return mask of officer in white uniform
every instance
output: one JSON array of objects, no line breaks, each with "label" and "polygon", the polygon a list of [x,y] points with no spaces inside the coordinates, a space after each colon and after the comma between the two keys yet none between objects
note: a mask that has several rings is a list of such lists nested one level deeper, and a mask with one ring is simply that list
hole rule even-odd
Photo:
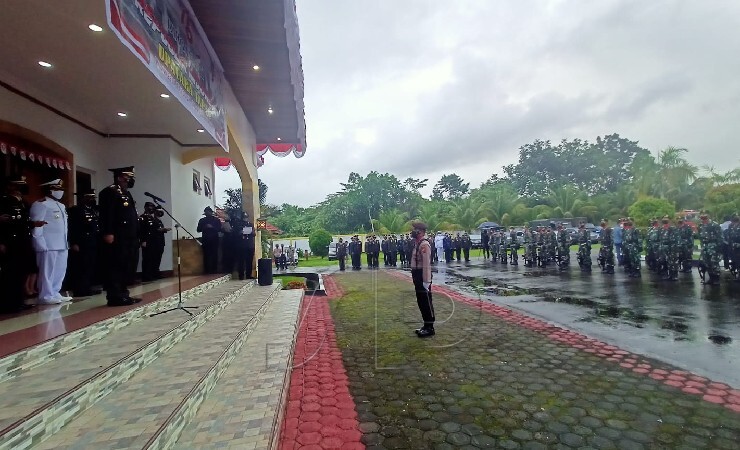
[{"label": "officer in white uniform", "polygon": [[39,273],[38,277],[39,289],[38,304],[56,304],[66,301],[71,301],[72,297],[61,296],[60,292],[67,268],[68,248],[68,221],[65,205],[59,202],[63,195],[64,191],[61,180],[57,179],[40,185],[45,189],[46,197],[33,203],[30,210],[31,221],[43,222],[42,226],[34,228],[32,232],[32,241],[36,256]]}]

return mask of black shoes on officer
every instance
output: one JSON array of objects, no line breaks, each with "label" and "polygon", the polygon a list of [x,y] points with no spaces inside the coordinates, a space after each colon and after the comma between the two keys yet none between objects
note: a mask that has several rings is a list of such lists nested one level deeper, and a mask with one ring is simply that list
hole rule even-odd
[{"label": "black shoes on officer", "polygon": [[108,306],[128,306],[133,305],[142,301],[142,299],[133,297],[127,297],[129,298],[117,299],[115,300],[109,299],[107,303]]},{"label": "black shoes on officer", "polygon": [[415,330],[416,335],[421,338],[431,337],[431,336],[435,335],[435,331],[433,327],[434,326],[426,326],[426,325],[421,328]]}]

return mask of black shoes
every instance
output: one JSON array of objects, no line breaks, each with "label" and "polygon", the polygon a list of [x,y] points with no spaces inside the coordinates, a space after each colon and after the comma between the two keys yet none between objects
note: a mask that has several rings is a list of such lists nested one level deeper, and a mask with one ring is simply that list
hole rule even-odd
[{"label": "black shoes", "polygon": [[423,327],[416,330],[415,331],[416,335],[421,338],[431,337],[431,336],[435,335],[434,327],[430,327],[424,326]]},{"label": "black shoes", "polygon": [[118,299],[114,299],[116,300],[109,299],[107,303],[108,306],[128,306],[136,304],[142,301],[142,298],[129,297],[128,298]]}]

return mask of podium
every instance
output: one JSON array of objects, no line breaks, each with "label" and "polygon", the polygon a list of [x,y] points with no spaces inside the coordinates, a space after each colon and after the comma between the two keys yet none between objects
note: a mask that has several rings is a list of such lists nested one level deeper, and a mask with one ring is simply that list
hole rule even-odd
[{"label": "podium", "polygon": [[273,260],[269,258],[262,258],[258,260],[257,268],[258,284],[261,286],[268,286],[273,284],[273,277],[272,266]]}]

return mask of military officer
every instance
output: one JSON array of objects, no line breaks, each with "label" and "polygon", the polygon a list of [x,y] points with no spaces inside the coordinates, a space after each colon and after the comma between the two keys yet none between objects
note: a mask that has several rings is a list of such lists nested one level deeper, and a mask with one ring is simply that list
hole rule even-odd
[{"label": "military officer", "polygon": [[693,257],[693,245],[694,247],[693,230],[681,217],[677,221],[677,227],[679,242],[679,263],[682,267],[681,272],[686,273],[690,273],[692,269]]},{"label": "military officer", "polygon": [[461,252],[462,248],[461,243],[461,236],[459,232],[452,238],[452,243],[454,255],[453,257],[456,261],[460,262],[461,260]]},{"label": "military officer", "polygon": [[663,279],[671,281],[677,281],[678,268],[679,264],[680,241],[677,229],[671,223],[669,216],[664,216],[661,221],[662,225],[660,232],[660,256],[659,261],[661,262],[664,269]]},{"label": "military officer", "polygon": [[28,193],[28,186],[24,176],[14,176],[3,180],[3,187],[5,191],[0,197],[0,292],[2,292],[2,300],[0,304],[0,312],[7,313],[18,312],[31,307],[24,303],[25,293],[24,287],[27,273],[30,265],[34,265],[31,255],[33,254],[30,241],[31,221],[30,223],[28,208],[22,198]]},{"label": "military officer", "polygon": [[145,202],[145,212],[140,217],[139,230],[139,235],[142,251],[142,281],[152,281],[160,278],[160,273],[159,269],[165,244],[165,234],[172,229],[166,228],[160,218],[164,214],[153,202]]},{"label": "military officer", "polygon": [[67,267],[68,249],[68,225],[66,209],[60,201],[64,194],[64,190],[61,179],[56,179],[40,185],[44,188],[45,197],[33,203],[30,210],[30,217],[32,221],[45,222],[42,226],[33,228],[32,235],[32,244],[36,254],[36,259],[39,270],[39,293],[38,304],[56,304],[66,301],[71,301],[72,297],[64,296],[60,293]]},{"label": "military officer", "polygon": [[490,256],[489,245],[489,234],[487,229],[482,229],[481,232],[481,243],[483,258],[487,260]]},{"label": "military officer", "polygon": [[736,281],[740,281],[740,218],[738,214],[734,214],[731,219],[731,223],[728,229],[728,236],[729,256],[730,262],[729,267]]},{"label": "military officer", "polygon": [[641,263],[642,243],[640,237],[639,231],[633,227],[633,222],[631,218],[623,219],[623,260],[625,271],[628,273],[629,277],[636,278],[641,278]]},{"label": "military officer", "polygon": [[700,213],[699,238],[701,242],[701,254],[700,259],[704,269],[709,277],[708,279],[704,279],[701,283],[711,285],[718,284],[720,280],[720,270],[719,265],[722,240],[722,233],[720,225],[710,219],[707,212]]},{"label": "military officer", "polygon": [[657,219],[651,219],[651,226],[648,231],[646,241],[646,263],[649,271],[657,271],[659,268],[660,230],[659,224]]},{"label": "military officer", "polygon": [[610,274],[614,274],[614,253],[613,246],[614,242],[613,237],[613,232],[612,228],[608,226],[608,220],[603,218],[600,224],[601,228],[599,239],[601,246],[599,253],[599,260],[603,273]]},{"label": "military officer", "polygon": [[92,280],[95,270],[98,252],[99,230],[99,215],[97,209],[95,189],[90,190],[74,194],[78,197],[78,204],[68,208],[69,238],[69,245],[70,249],[69,258],[71,284],[74,297],[83,297],[100,294],[100,290],[91,290]]},{"label": "military officer", "polygon": [[568,268],[570,260],[570,237],[567,231],[562,224],[558,224],[557,239],[558,250],[557,259],[557,263],[560,270],[565,270]]},{"label": "military officer", "polygon": [[248,212],[243,212],[240,218],[232,221],[232,237],[236,243],[234,250],[234,258],[236,263],[239,280],[250,279],[254,278],[252,274],[253,270],[253,263],[255,252],[255,243],[256,231],[254,225],[250,220]]},{"label": "military officer", "polygon": [[134,263],[138,253],[138,216],[134,199],[129,190],[135,185],[135,174],[133,166],[110,169],[114,177],[114,182],[102,190],[99,195],[99,218],[104,276],[104,284],[108,306],[125,306],[140,302],[141,299],[131,297],[127,287],[127,282],[132,279],[135,271]]},{"label": "military officer", "polygon": [[340,236],[337,246],[336,251],[336,256],[339,263],[339,271],[345,271],[345,262],[347,254],[347,245]]},{"label": "military officer", "polygon": [[212,208],[208,205],[202,213],[206,216],[199,220],[197,227],[197,232],[200,232],[202,237],[201,239],[203,254],[203,266],[204,274],[215,274],[218,270],[218,251],[219,233],[221,229],[221,221],[215,216]]},{"label": "military officer", "polygon": [[578,259],[579,265],[583,272],[591,272],[592,263],[591,256],[591,247],[590,234],[589,230],[585,228],[585,223],[581,222],[579,225],[579,231],[578,236],[579,240]]},{"label": "military officer", "polygon": [[460,241],[462,249],[465,262],[470,262],[470,250],[472,247],[472,241],[466,231],[462,236]]}]

